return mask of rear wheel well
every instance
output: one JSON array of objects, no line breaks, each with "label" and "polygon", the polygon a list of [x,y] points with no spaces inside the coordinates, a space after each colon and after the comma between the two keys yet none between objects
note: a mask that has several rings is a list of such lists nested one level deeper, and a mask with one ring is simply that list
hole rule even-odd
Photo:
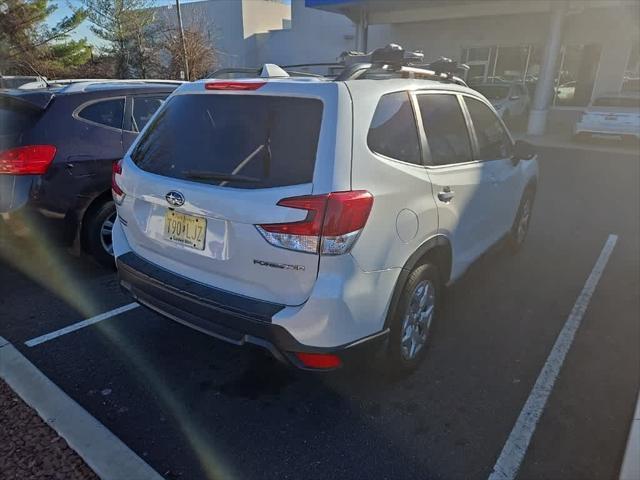
[{"label": "rear wheel well", "polygon": [[452,264],[452,253],[450,245],[447,242],[447,244],[435,246],[427,251],[416,264],[416,266],[421,264],[430,263],[436,266],[441,280],[443,284],[447,283],[450,277]]},{"label": "rear wheel well", "polygon": [[99,195],[95,198],[93,200],[86,209],[83,215],[81,220],[80,237],[80,244],[83,250],[87,248],[87,241],[86,237],[87,233],[86,228],[88,222],[87,221],[102,205],[108,201],[112,200],[111,190],[107,190]]},{"label": "rear wheel well", "polygon": [[424,246],[427,250],[421,253],[419,248],[407,262],[402,270],[395,287],[386,316],[384,327],[389,328],[393,319],[402,292],[405,287],[408,278],[411,272],[417,267],[426,263],[433,264],[437,269],[442,285],[446,285],[450,279],[452,264],[452,250],[449,241],[443,236],[439,236],[427,242]]}]

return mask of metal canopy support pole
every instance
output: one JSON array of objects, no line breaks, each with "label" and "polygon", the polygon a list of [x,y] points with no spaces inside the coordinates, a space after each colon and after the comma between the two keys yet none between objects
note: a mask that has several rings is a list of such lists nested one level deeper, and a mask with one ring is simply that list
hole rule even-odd
[{"label": "metal canopy support pole", "polygon": [[540,75],[537,83],[534,97],[529,117],[528,128],[528,134],[533,135],[544,135],[548,111],[553,97],[555,77],[556,70],[561,51],[562,41],[562,35],[565,17],[568,9],[568,1],[554,2],[551,13],[550,26],[547,42],[545,46],[541,67]]},{"label": "metal canopy support pole", "polygon": [[362,6],[359,11],[358,20],[356,24],[356,41],[355,50],[366,53],[367,52],[368,34],[368,14],[366,8],[366,6]]}]

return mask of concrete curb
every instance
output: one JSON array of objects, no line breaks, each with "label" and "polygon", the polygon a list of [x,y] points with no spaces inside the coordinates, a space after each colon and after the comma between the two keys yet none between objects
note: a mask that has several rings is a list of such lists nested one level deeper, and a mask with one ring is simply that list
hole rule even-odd
[{"label": "concrete curb", "polygon": [[620,473],[619,480],[636,480],[640,479],[640,392],[639,394],[634,415],[630,429],[626,448]]},{"label": "concrete curb", "polygon": [[569,135],[555,134],[550,134],[539,136],[534,136],[523,133],[512,134],[515,140],[520,139],[528,141],[538,148],[554,148],[569,149],[588,152],[596,152],[637,156],[639,153],[638,147],[612,144],[605,144],[589,143],[574,141]]},{"label": "concrete curb", "polygon": [[0,377],[30,406],[36,410],[40,417],[62,437],[66,440],[70,447],[78,453],[92,470],[103,480],[162,480],[161,476],[96,419],[52,382],[10,343],[0,336]]}]

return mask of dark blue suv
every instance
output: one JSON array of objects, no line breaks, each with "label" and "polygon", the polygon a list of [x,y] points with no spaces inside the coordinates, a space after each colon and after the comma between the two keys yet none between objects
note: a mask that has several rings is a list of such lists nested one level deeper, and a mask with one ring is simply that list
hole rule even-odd
[{"label": "dark blue suv", "polygon": [[36,90],[0,90],[0,224],[0,228],[55,237],[73,248],[77,254],[82,248],[104,265],[113,266],[111,232],[116,213],[110,190],[113,163],[121,158],[137,135],[164,100],[181,83],[168,81],[86,81]]}]

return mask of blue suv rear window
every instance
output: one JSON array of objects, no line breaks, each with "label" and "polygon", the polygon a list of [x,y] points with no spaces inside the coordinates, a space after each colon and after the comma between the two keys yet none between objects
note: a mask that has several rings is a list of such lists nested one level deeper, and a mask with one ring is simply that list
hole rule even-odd
[{"label": "blue suv rear window", "polygon": [[155,174],[234,188],[264,188],[308,183],[312,181],[323,109],[322,101],[316,99],[253,95],[221,94],[210,95],[194,94],[172,97],[143,133],[132,154],[133,161],[142,169]]}]

